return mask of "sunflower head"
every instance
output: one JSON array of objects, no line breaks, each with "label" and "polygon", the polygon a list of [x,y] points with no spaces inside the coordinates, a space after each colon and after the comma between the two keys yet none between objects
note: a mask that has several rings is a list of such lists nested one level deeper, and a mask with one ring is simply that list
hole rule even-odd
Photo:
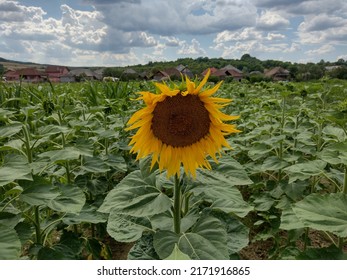
[{"label": "sunflower head", "polygon": [[160,171],[166,169],[169,176],[177,174],[178,176],[182,165],[186,174],[190,174],[195,177],[197,168],[211,168],[207,159],[209,155],[216,161],[222,147],[230,147],[225,138],[226,135],[239,132],[234,125],[225,123],[225,121],[237,120],[240,116],[231,116],[223,113],[219,110],[231,102],[231,100],[212,96],[219,89],[221,82],[211,88],[204,88],[209,76],[210,72],[209,70],[205,77],[199,84],[192,81],[187,77],[183,80],[181,84],[170,87],[162,83],[155,83],[158,93],[144,92],[140,92],[139,100],[143,100],[146,106],[133,114],[129,121],[127,130],[138,129],[128,145],[132,145],[131,153],[137,153],[137,160],[152,154],[152,167],[158,162]]}]

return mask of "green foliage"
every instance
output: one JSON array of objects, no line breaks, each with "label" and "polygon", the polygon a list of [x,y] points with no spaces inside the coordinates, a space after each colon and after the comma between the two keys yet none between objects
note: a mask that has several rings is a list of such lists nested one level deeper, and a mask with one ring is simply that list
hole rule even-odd
[{"label": "green foliage", "polygon": [[[261,81],[223,83],[218,93],[219,97],[234,99],[233,103],[223,109],[226,114],[241,116],[237,126],[242,132],[227,139],[234,150],[224,150],[218,163],[211,161],[212,170],[197,170],[197,178],[193,180],[184,175],[178,178],[181,190],[180,232],[174,232],[173,216],[175,180],[158,171],[156,166],[150,171],[151,157],[137,162],[128,145],[130,134],[124,130],[131,114],[143,105],[135,100],[137,91],[153,90],[153,84],[145,82],[85,82],[73,84],[50,84],[30,85],[1,83],[0,91],[0,259],[111,259],[112,255],[109,239],[134,244],[128,255],[128,259],[229,259],[242,258],[242,249],[255,242],[271,241],[267,254],[269,259],[345,259],[346,217],[347,167],[346,82],[325,77],[322,81],[299,83],[276,83]],[[263,62],[245,54],[240,60],[198,59],[182,59],[177,62],[190,66],[196,73],[213,64],[219,68],[231,63],[240,69],[259,70],[272,66],[282,66],[302,76],[308,69],[319,76],[326,63],[307,65],[313,69],[274,61]],[[312,231],[322,239],[328,236],[328,247],[317,248],[311,239]],[[153,63],[149,66],[160,68],[165,64]],[[109,72],[108,77],[120,74]]]},{"label": "green foliage", "polygon": [[[269,81],[270,78],[259,75],[252,75],[251,72],[258,71],[262,73],[266,70],[276,67],[281,67],[290,71],[290,80],[301,81],[307,81],[318,80],[326,76],[339,79],[347,79],[346,72],[347,62],[341,59],[335,62],[328,62],[322,61],[318,63],[297,63],[275,60],[261,60],[248,54],[243,54],[240,59],[211,58],[205,57],[199,57],[195,59],[191,58],[180,58],[175,61],[155,62],[150,61],[150,62],[144,65],[134,65],[130,67],[138,73],[154,73],[158,71],[176,67],[179,65],[185,65],[195,76],[201,76],[201,73],[208,68],[222,68],[228,65],[232,65],[242,71],[247,79],[248,79],[252,82]],[[135,80],[140,77],[137,75],[124,75],[123,72],[129,67],[111,67],[105,69],[103,73],[103,77],[117,77],[124,81]],[[218,77],[210,77],[210,82],[218,82]],[[325,67],[340,66],[330,71]]]}]

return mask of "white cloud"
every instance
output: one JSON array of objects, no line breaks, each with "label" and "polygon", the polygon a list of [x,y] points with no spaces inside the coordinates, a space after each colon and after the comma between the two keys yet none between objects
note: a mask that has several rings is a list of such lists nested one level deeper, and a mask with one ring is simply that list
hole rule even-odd
[{"label": "white cloud", "polygon": [[282,16],[277,12],[273,11],[263,11],[260,16],[257,20],[257,28],[258,28],[262,30],[276,30],[284,28],[289,26],[290,25],[290,21]]},{"label": "white cloud", "polygon": [[259,8],[271,9],[273,11],[277,11],[283,14],[300,15],[315,15],[323,13],[331,14],[333,15],[341,13],[341,14],[345,14],[346,8],[347,8],[347,4],[345,0],[336,0],[332,1],[326,0],[255,0],[254,4]]},{"label": "white cloud", "polygon": [[177,38],[178,37],[170,36],[160,36],[160,38],[166,41],[165,44],[166,46],[171,47],[178,47],[181,43],[182,41]]},{"label": "white cloud", "polygon": [[41,20],[44,15],[46,14],[42,8],[38,7],[28,7],[20,4],[16,1],[6,1],[2,0],[1,2],[0,0],[0,23],[1,21],[8,22],[24,22],[29,20],[32,21],[36,21]]},{"label": "white cloud", "polygon": [[257,31],[253,28],[245,28],[239,31],[233,31],[225,30],[217,34],[215,40],[214,38],[214,42],[218,44],[219,43],[234,41],[243,41],[259,39],[263,38],[261,32]]},{"label": "white cloud", "polygon": [[326,30],[332,28],[339,28],[347,25],[347,19],[345,19],[341,17],[334,16],[330,16],[326,14],[318,14],[320,15],[309,16],[305,17],[305,21],[300,24],[299,29],[300,31],[305,32],[310,32]]},{"label": "white cloud", "polygon": [[125,31],[147,31],[153,34],[165,36],[171,36],[175,34],[207,34],[220,31],[227,29],[236,29],[245,26],[249,26],[255,23],[256,13],[256,8],[252,5],[250,1],[235,0],[213,1],[172,1],[150,0],[143,0],[139,3],[119,3],[117,2],[112,5],[95,5],[96,9],[103,13],[105,23],[113,28]]},{"label": "white cloud", "polygon": [[158,56],[162,56],[164,52],[164,50],[168,47],[164,44],[161,43],[157,44],[154,48],[153,55]]},{"label": "white cloud", "polygon": [[295,43],[292,43],[289,47],[289,48],[284,49],[283,52],[286,53],[291,53],[299,51],[302,49],[300,45],[300,44],[293,42]]},{"label": "white cloud", "polygon": [[[55,18],[50,17],[44,18],[45,13],[42,8],[24,6],[15,1],[7,3],[0,2],[0,7],[4,9],[0,14],[0,35],[4,41],[2,50],[6,50],[6,56],[15,57],[22,55],[28,60],[39,62],[44,62],[48,59],[54,61],[59,54],[62,61],[76,61],[76,52],[80,55],[80,59],[79,66],[84,61],[91,63],[89,58],[90,54],[95,54],[100,51],[105,52],[112,50],[120,54],[117,61],[121,61],[121,57],[130,55],[131,51],[131,47],[150,47],[154,46],[158,43],[153,36],[144,31],[136,32],[125,32],[117,30],[111,30],[103,21],[103,15],[97,11],[84,11],[76,10],[65,4],[61,6],[61,18]],[[94,59],[93,64],[100,63]],[[17,20],[10,20],[13,16]],[[18,46],[23,46],[19,50]],[[84,55],[86,51],[89,55]]]},{"label": "white cloud", "polygon": [[298,30],[298,35],[300,39],[302,44],[324,44],[329,43],[342,44],[346,44],[347,38],[347,14],[345,18],[334,16],[336,17],[330,17],[325,14],[321,14],[323,15],[307,16],[305,17],[303,22],[299,25]]},{"label": "white cloud", "polygon": [[320,48],[307,51],[305,53],[310,56],[322,56],[320,55],[324,54],[334,51],[335,48],[331,45],[327,44],[320,47]]},{"label": "white cloud", "polygon": [[271,33],[271,32],[267,34],[266,39],[270,41],[285,39],[286,37],[285,35],[278,33]]},{"label": "white cloud", "polygon": [[185,41],[181,43],[181,49],[179,49],[177,53],[181,55],[186,55],[201,56],[206,55],[206,51],[203,48],[202,49],[199,41],[195,39],[192,39],[190,44],[186,43]]}]

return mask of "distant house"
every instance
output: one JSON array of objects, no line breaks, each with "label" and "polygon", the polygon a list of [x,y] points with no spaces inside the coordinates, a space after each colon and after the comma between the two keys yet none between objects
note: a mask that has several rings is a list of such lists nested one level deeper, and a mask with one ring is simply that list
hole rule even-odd
[{"label": "distant house", "polygon": [[45,76],[46,75],[35,68],[22,68],[24,69],[13,70],[7,71],[4,75],[7,81],[18,81],[23,80],[21,81],[32,83],[36,83],[44,81]]},{"label": "distant house", "polygon": [[100,75],[96,73],[89,69],[83,68],[76,68],[67,73],[67,74],[60,76],[60,81],[63,82],[77,82],[87,80],[99,80],[101,79]]},{"label": "distant house", "polygon": [[[222,80],[232,76],[233,80],[239,81],[243,78],[243,74],[242,71],[234,67],[234,66],[229,65],[227,66],[222,68],[218,70],[219,69],[214,68],[212,73],[212,69],[211,71],[211,74],[209,75],[217,77]],[[207,72],[206,69],[205,71]]]},{"label": "distant house", "polygon": [[47,66],[45,70],[46,75],[48,80],[52,82],[60,82],[62,76],[67,75],[69,71],[67,67],[61,66]]},{"label": "distant house", "polygon": [[157,71],[153,74],[152,79],[156,81],[162,81],[170,79],[170,78],[169,74],[164,71],[159,71],[161,70]]},{"label": "distant house", "polygon": [[35,68],[22,68],[24,69],[17,70],[19,74],[19,75],[25,82],[36,83],[41,82],[45,79],[42,78],[45,76],[44,73],[43,73],[39,71]]},{"label": "distant house", "polygon": [[181,64],[176,67],[176,68],[179,72],[183,74],[183,76],[187,76],[189,78],[193,78],[194,76],[195,75],[191,72],[192,71],[188,69],[188,67]]},{"label": "distant house", "polygon": [[204,70],[201,74],[203,76],[205,76],[207,73],[209,69],[210,69],[210,75],[211,75],[217,71],[218,71],[218,69],[214,67],[212,67],[210,68],[208,68]]},{"label": "distant house", "polygon": [[232,76],[234,80],[241,81],[241,80],[243,77],[243,72],[237,68],[231,65],[228,65],[224,67],[219,70],[225,71],[226,75],[228,76]]},{"label": "distant house", "polygon": [[164,70],[164,71],[170,78],[170,79],[174,80],[177,79],[181,79],[181,76],[184,75],[184,74],[180,72],[177,68],[173,67],[174,68],[169,68]]},{"label": "distant house", "polygon": [[128,68],[124,70],[122,74],[123,77],[130,80],[132,79],[136,79],[140,77],[140,76],[135,70],[131,68]]},{"label": "distant house", "polygon": [[13,70],[9,70],[4,73],[4,78],[5,76],[6,81],[19,81],[19,73],[17,71]]},{"label": "distant house", "polygon": [[269,70],[265,71],[264,76],[270,78],[275,81],[284,81],[289,79],[290,77],[290,72],[287,70],[281,67],[276,67]]}]

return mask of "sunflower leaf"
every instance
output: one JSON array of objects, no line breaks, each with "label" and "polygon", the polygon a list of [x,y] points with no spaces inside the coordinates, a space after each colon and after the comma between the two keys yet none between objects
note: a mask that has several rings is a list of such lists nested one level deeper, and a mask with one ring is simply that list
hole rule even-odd
[{"label": "sunflower leaf", "polygon": [[21,243],[19,238],[15,230],[15,229],[8,227],[4,225],[0,224],[0,259],[2,260],[6,260],[17,259],[20,257],[21,247]]},{"label": "sunflower leaf", "polygon": [[183,253],[178,247],[176,243],[172,252],[165,260],[190,260],[189,256],[188,255]]},{"label": "sunflower leaf", "polygon": [[304,226],[314,228],[312,229],[327,231],[331,232],[341,237],[347,237],[347,195],[342,193],[333,193],[324,195],[318,194],[313,194],[309,195],[299,202],[293,206],[293,210],[295,214],[303,224]]},{"label": "sunflower leaf", "polygon": [[220,220],[214,217],[208,216],[204,216],[199,219],[190,232],[182,233],[179,235],[171,231],[158,231],[154,236],[154,247],[160,258],[165,259],[171,255],[177,243],[178,248],[183,254],[187,255],[192,259],[202,260],[213,259],[229,259],[228,249],[226,245],[227,243],[227,235],[225,228]]},{"label": "sunflower leaf", "polygon": [[136,170],[128,175],[112,190],[108,194],[98,211],[102,212],[109,213],[114,209],[120,213],[130,215],[136,217],[144,217],[162,213],[170,209],[172,204],[170,198],[159,189],[155,184],[155,174],[151,174],[150,177],[143,178],[140,170]]},{"label": "sunflower leaf", "polygon": [[31,168],[25,157],[23,156],[11,154],[7,156],[6,155],[4,164],[0,169],[0,186],[3,186],[16,180],[32,180]]},{"label": "sunflower leaf", "polygon": [[193,193],[197,196],[202,195],[212,203],[211,208],[219,209],[227,213],[232,212],[241,217],[245,217],[253,208],[248,203],[244,201],[241,192],[234,186],[239,185],[244,185],[251,184],[252,182],[244,169],[237,161],[230,157],[221,159],[218,165],[215,163],[211,164],[213,169],[214,170],[205,170],[199,169],[197,170],[198,176],[191,184]]},{"label": "sunflower leaf", "polygon": [[124,215],[119,213],[114,209],[110,214],[107,226],[107,231],[113,238],[119,242],[133,242],[141,238],[144,231],[151,231],[152,229],[151,224],[148,218],[144,217],[135,217],[128,215]]},{"label": "sunflower leaf", "polygon": [[316,176],[321,174],[324,170],[325,167],[327,163],[325,161],[319,160],[314,160],[304,163],[299,163],[288,167],[283,170],[287,173],[288,173],[289,177],[289,184],[297,180],[304,180],[308,179],[312,176]]}]

